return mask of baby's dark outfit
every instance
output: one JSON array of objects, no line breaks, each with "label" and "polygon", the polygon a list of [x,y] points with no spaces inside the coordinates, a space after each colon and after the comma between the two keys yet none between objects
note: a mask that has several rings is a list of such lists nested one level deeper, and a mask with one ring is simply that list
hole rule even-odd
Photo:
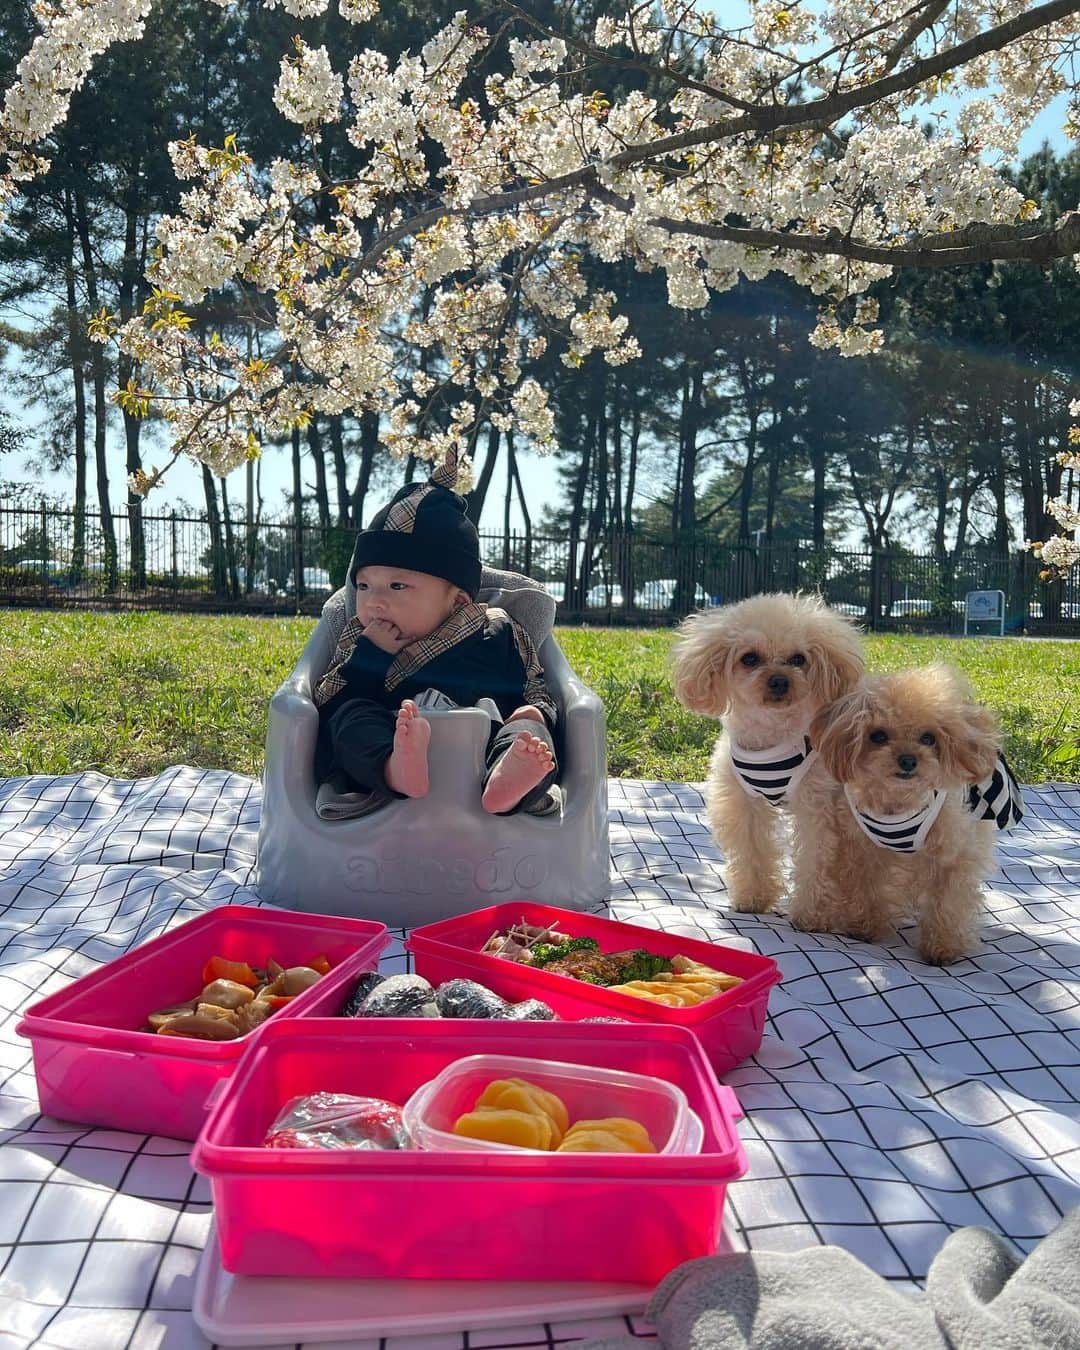
[{"label": "baby's dark outfit", "polygon": [[[460,707],[474,706],[484,698],[492,701],[504,719],[525,703],[538,707],[544,722],[528,719],[493,724],[486,755],[487,777],[521,732],[538,735],[555,753],[552,733],[558,710],[547,688],[535,647],[526,630],[505,611],[472,602],[459,607],[438,629],[395,653],[383,651],[362,634],[363,624],[356,617],[346,624],[327,673],[318,682],[313,693],[320,720],[315,769],[319,782],[331,782],[336,790],[369,792],[373,806],[402,795],[387,787],[383,767],[392,750],[397,711],[406,699],[416,699],[424,690],[436,689]],[[522,798],[514,810],[527,810],[544,805],[557,772],[556,767]]]}]

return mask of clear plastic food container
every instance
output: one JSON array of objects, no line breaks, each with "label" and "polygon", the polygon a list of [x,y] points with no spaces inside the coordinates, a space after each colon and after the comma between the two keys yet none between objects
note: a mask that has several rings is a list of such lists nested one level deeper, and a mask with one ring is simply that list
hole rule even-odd
[{"label": "clear plastic food container", "polygon": [[494,1054],[476,1054],[454,1062],[410,1097],[404,1109],[404,1125],[416,1145],[425,1150],[468,1150],[542,1154],[549,1151],[461,1136],[453,1132],[454,1123],[461,1115],[472,1111],[478,1097],[492,1081],[519,1078],[559,1097],[566,1107],[570,1123],[621,1116],[637,1122],[647,1131],[656,1153],[699,1154],[705,1133],[700,1118],[691,1110],[685,1092],[674,1084],[652,1076],[582,1064]]}]

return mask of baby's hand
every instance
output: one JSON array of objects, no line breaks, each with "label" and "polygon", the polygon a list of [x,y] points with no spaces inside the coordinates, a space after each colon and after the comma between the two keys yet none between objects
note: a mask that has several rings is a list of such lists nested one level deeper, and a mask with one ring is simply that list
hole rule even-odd
[{"label": "baby's hand", "polygon": [[389,653],[395,653],[401,650],[408,643],[409,639],[403,636],[396,625],[386,619],[372,619],[364,628],[363,635],[382,651]]}]

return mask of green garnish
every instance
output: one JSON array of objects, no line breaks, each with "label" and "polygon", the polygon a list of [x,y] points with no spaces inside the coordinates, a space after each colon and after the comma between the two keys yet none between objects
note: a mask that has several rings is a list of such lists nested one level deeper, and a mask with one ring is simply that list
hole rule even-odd
[{"label": "green garnish", "polygon": [[541,967],[578,951],[598,952],[600,946],[596,940],[588,937],[579,937],[558,944],[540,943],[531,951],[529,964]]},{"label": "green garnish", "polygon": [[618,979],[611,983],[625,983],[635,980],[652,980],[658,973],[672,971],[671,959],[658,955],[654,955],[643,949],[638,949],[629,953],[626,963],[621,969]]}]

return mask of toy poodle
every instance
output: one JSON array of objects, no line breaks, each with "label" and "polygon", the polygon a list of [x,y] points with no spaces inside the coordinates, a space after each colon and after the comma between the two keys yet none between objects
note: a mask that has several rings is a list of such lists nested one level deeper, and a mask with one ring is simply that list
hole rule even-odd
[{"label": "toy poodle", "polygon": [[821,818],[816,872],[807,888],[796,893],[789,912],[793,924],[806,930],[843,932],[872,941],[879,940],[906,914],[918,914],[918,952],[931,964],[945,964],[960,958],[971,945],[981,902],[981,883],[991,871],[995,831],[1017,822],[1023,813],[1020,791],[1001,753],[996,715],[976,702],[965,678],[953,668],[940,664],[871,678],[818,713],[809,731],[821,761],[838,783]]},{"label": "toy poodle", "polygon": [[860,632],[814,597],[765,593],[726,607],[697,612],[683,621],[674,653],[673,679],[676,696],[689,710],[724,721],[711,758],[705,791],[708,822],[727,862],[726,877],[732,909],[745,912],[765,912],[775,905],[783,893],[782,807],[795,814],[795,888],[808,885],[815,866],[816,833],[813,821],[834,785],[818,764],[807,733],[818,710],[856,686],[863,672]]}]

